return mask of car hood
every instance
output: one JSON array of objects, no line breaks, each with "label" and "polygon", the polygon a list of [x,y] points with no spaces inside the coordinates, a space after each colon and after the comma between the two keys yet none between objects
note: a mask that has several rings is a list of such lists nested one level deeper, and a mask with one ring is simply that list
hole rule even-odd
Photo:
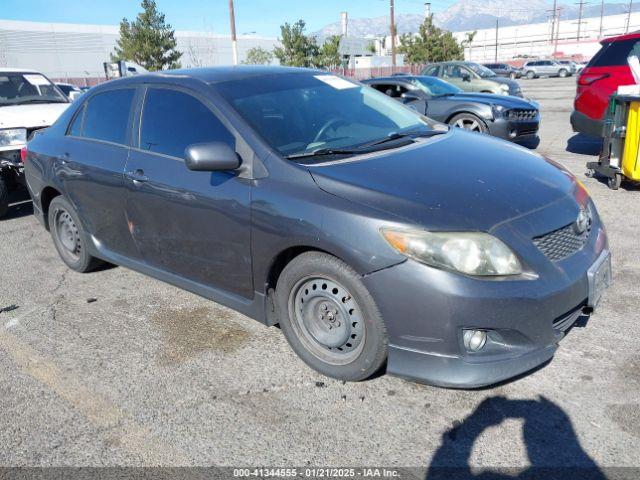
[{"label": "car hood", "polygon": [[488,94],[480,93],[476,94],[463,92],[447,97],[447,98],[462,102],[469,102],[487,104],[501,105],[508,109],[518,108],[521,109],[532,109],[537,108],[535,105],[528,101],[521,98],[512,96]]},{"label": "car hood", "polygon": [[451,129],[447,134],[418,141],[412,145],[367,156],[355,160],[351,159],[312,166],[309,171],[320,188],[329,193],[391,214],[423,227],[438,230],[457,230],[488,231],[500,224],[548,206],[556,202],[570,200],[575,189],[575,179],[569,174],[538,155],[511,143],[480,134]]},{"label": "car hood", "polygon": [[501,77],[495,76],[497,77],[493,77],[489,78],[489,79],[501,84],[505,84],[509,86],[510,90],[510,91],[515,90],[519,88],[519,84],[516,80],[508,79],[510,78]]},{"label": "car hood", "polygon": [[10,128],[19,127],[30,128],[47,127],[53,124],[63,111],[69,107],[70,103],[50,103],[48,104],[35,104],[2,106],[0,108],[0,128]]}]

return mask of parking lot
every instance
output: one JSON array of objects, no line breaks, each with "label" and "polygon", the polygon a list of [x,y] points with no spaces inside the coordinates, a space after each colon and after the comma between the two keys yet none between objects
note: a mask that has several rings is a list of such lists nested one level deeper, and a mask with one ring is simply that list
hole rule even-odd
[{"label": "parking lot", "polygon": [[277,328],[268,328],[216,304],[124,268],[106,268],[84,276],[68,270],[59,259],[50,238],[31,213],[29,202],[17,197],[8,218],[0,221],[0,310],[0,365],[0,465],[59,466],[167,465],[363,466],[367,465],[431,467],[438,466],[516,468],[516,473],[529,467],[640,467],[640,351],[640,290],[640,188],[626,185],[614,192],[604,182],[585,177],[585,162],[596,158],[600,144],[572,133],[569,122],[576,78],[521,80],[526,95],[541,103],[542,120],[538,152],[564,164],[586,184],[607,226],[613,258],[614,282],[595,314],[571,330],[551,363],[525,377],[493,388],[471,391],[446,390],[384,376],[358,384],[337,382],[315,373],[296,357]]}]

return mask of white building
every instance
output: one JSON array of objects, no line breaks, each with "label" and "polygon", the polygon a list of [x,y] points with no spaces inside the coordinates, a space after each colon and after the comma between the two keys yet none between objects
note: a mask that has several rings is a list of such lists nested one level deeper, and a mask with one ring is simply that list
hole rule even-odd
[{"label": "white building", "polygon": [[[110,60],[110,55],[114,50],[119,34],[119,27],[114,25],[61,24],[0,20],[0,67],[31,68],[42,72],[52,78],[62,79],[103,78],[104,74],[102,63]],[[232,64],[231,40],[229,36],[203,32],[176,31],[177,49],[183,53],[181,63],[183,67],[222,65]],[[250,35],[237,37],[240,62],[244,59],[248,50],[253,47],[261,47],[270,51],[278,43],[277,39]]]},{"label": "white building", "polygon": [[[498,36],[497,61],[504,61],[525,57],[551,57],[555,55],[565,57],[581,57],[589,60],[598,50],[600,38],[620,35],[629,32],[640,30],[640,12],[633,12],[629,18],[627,14],[605,16],[602,20],[602,30],[600,17],[586,18],[582,19],[580,30],[580,39],[578,43],[578,20],[561,20],[556,25],[552,37],[552,22],[502,27],[498,28]],[[493,62],[496,56],[496,28],[478,30],[471,45],[467,45],[465,49],[465,59],[481,63]],[[455,32],[454,36],[460,42],[466,39],[467,32]]]}]

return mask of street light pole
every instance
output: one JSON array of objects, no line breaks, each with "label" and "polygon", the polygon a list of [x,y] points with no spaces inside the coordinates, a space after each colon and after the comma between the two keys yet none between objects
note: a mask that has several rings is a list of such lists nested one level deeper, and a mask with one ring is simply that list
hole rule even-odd
[{"label": "street light pole", "polygon": [[395,67],[396,65],[396,45],[395,41],[396,33],[395,23],[394,4],[394,0],[390,0],[390,26],[391,38],[392,60],[392,66]]},{"label": "street light pole", "polygon": [[236,32],[234,5],[233,0],[229,0],[230,27],[231,29],[232,50],[233,56],[233,64],[236,65],[238,64],[238,54]]}]

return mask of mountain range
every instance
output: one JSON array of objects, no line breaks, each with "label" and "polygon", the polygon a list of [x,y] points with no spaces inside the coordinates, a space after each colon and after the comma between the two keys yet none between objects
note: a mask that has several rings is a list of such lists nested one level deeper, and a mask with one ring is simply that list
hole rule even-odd
[{"label": "mountain range", "polygon": [[[552,4],[547,0],[527,0],[526,6],[512,0],[460,0],[444,11],[434,14],[434,21],[437,26],[452,31],[467,31],[495,27],[497,19],[501,26],[505,26],[547,22],[551,16]],[[349,18],[349,35],[357,37],[388,35],[389,27],[389,20],[387,16],[372,18]],[[411,33],[417,32],[420,25],[424,19],[424,14],[396,14],[396,21],[398,34]],[[335,22],[324,27],[313,35],[321,39],[341,33],[341,22]],[[568,5],[562,4],[561,20],[576,20],[579,16],[579,6],[572,3]],[[628,3],[604,3],[604,15],[625,14],[628,9]],[[589,4],[585,3],[583,9],[583,18],[599,16],[601,7],[599,2]],[[633,11],[640,11],[640,5],[633,5]]]}]

